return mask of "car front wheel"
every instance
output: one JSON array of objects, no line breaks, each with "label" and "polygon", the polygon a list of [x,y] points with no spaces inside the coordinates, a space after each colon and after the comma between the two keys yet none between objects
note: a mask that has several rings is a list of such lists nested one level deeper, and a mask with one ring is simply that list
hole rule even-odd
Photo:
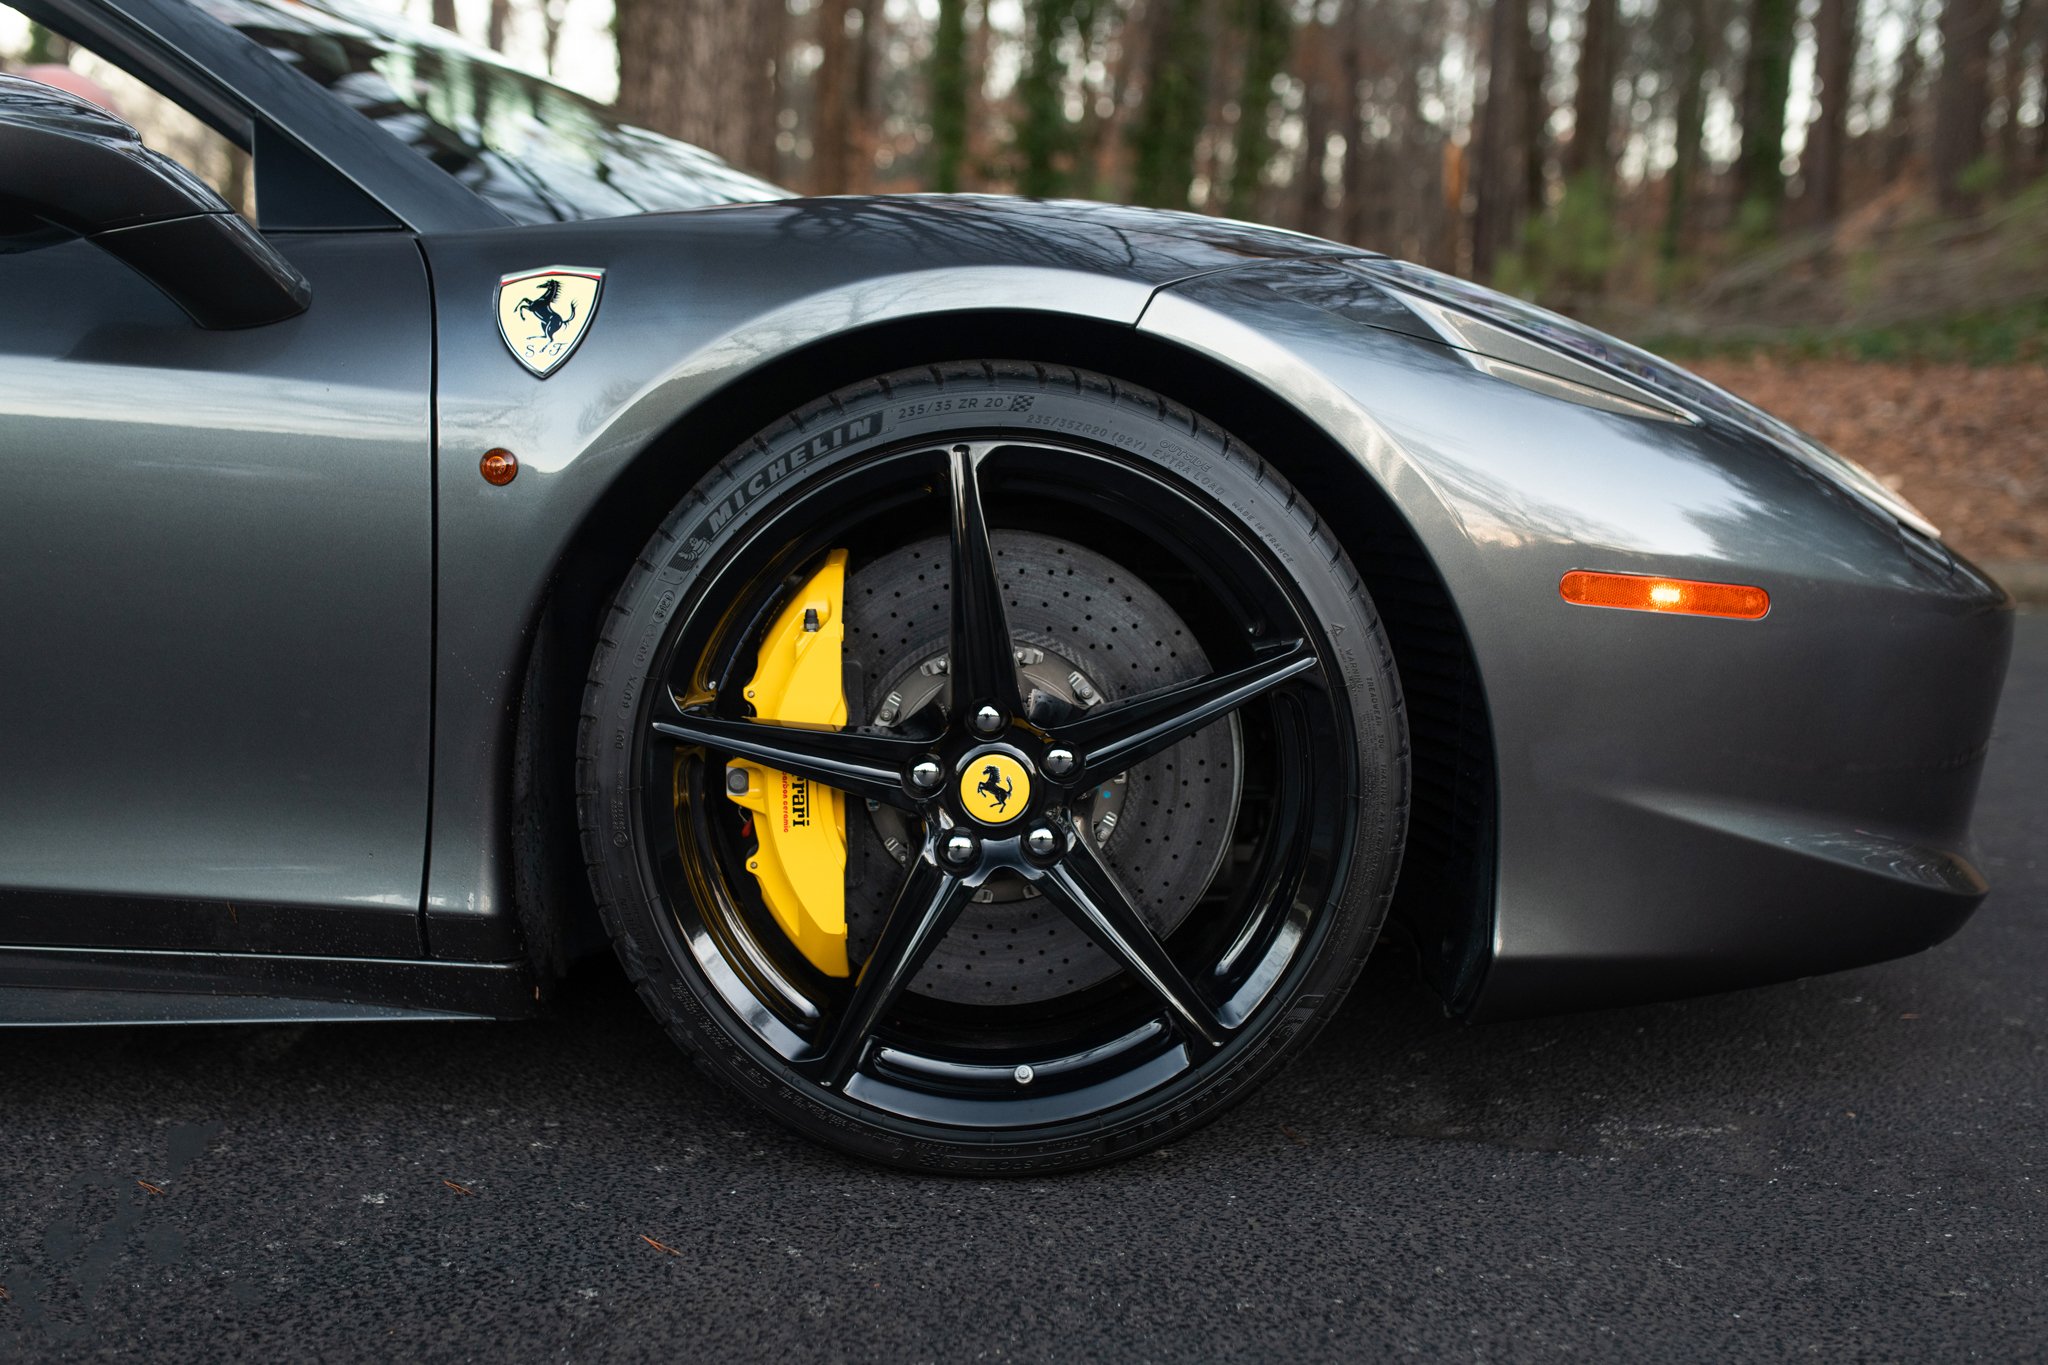
[{"label": "car front wheel", "polygon": [[1071,368],[992,362],[898,372],[834,393],[766,429],[705,477],[657,531],[613,605],[590,673],[578,754],[579,812],[593,888],[627,970],[658,1019],[715,1074],[803,1133],[852,1153],[914,1169],[1024,1172],[1074,1167],[1139,1152],[1208,1121],[1304,1046],[1354,981],[1384,917],[1402,847],[1408,794],[1407,745],[1396,669],[1366,594],[1328,529],[1270,467],[1215,425],[1150,392]]}]

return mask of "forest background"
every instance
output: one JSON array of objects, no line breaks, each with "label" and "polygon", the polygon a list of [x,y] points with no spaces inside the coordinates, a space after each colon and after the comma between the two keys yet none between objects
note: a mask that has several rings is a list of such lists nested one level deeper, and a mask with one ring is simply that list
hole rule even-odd
[{"label": "forest background", "polygon": [[1794,421],[1899,486],[1971,553],[1997,560],[2048,560],[2048,0],[371,0],[450,29],[742,167],[805,194],[967,191],[1105,199],[1253,219],[1369,247],[1494,284],[1671,354]]}]

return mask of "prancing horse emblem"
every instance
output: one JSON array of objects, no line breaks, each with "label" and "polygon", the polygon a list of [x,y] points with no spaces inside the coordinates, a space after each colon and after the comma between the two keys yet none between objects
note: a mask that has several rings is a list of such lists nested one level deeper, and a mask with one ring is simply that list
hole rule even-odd
[{"label": "prancing horse emblem", "polygon": [[556,335],[566,324],[574,319],[576,306],[573,300],[569,304],[566,318],[552,307],[563,289],[559,279],[549,279],[542,282],[536,295],[529,299],[523,299],[516,305],[515,312],[520,315],[529,316],[539,325],[541,332],[533,340],[540,341],[543,345],[552,344]]},{"label": "prancing horse emblem", "polygon": [[513,356],[537,376],[545,377],[568,359],[589,329],[597,304],[604,272],[598,268],[555,266],[504,275],[499,282],[496,305],[501,336]]},{"label": "prancing horse emblem", "polygon": [[986,826],[1001,825],[1019,817],[1030,808],[1031,778],[1026,768],[1017,758],[999,751],[982,751],[962,765],[956,789],[961,810],[970,818]]},{"label": "prancing horse emblem", "polygon": [[1000,768],[992,763],[983,767],[983,776],[976,789],[979,794],[989,797],[993,802],[998,813],[1004,813],[1014,787],[1004,780]]}]

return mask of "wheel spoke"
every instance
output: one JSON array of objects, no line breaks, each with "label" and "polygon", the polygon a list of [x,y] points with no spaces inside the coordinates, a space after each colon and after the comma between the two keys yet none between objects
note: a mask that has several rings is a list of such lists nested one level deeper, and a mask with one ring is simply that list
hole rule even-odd
[{"label": "wheel spoke", "polygon": [[983,705],[994,706],[1005,718],[1017,718],[1022,711],[1010,630],[984,513],[978,468],[981,454],[967,445],[954,445],[948,452],[951,506],[951,627],[950,654],[955,712],[970,717]]},{"label": "wheel spoke", "polygon": [[1317,666],[1318,658],[1305,641],[1297,640],[1240,669],[1196,679],[1098,708],[1055,732],[1057,740],[1080,756],[1081,761],[1072,784],[1081,788],[1123,771],[1161,752],[1285,682]]},{"label": "wheel spoke", "polygon": [[1068,851],[1061,861],[1045,871],[1037,883],[1043,893],[1099,945],[1166,1004],[1195,1049],[1207,1052],[1220,1046],[1225,1032],[1215,1013],[1176,964],[1112,872],[1086,837],[1067,827]]},{"label": "wheel spoke", "polygon": [[902,773],[926,754],[925,742],[907,737],[795,726],[720,717],[701,704],[680,708],[663,688],[650,728],[671,741],[693,744],[749,760],[862,797],[908,810],[917,808],[915,800],[904,787]]},{"label": "wheel spoke", "polygon": [[837,1089],[843,1086],[859,1065],[875,1027],[905,989],[972,897],[966,882],[939,869],[933,847],[928,843],[922,855],[915,859],[883,925],[875,947],[859,972],[851,996],[830,1027],[829,1039],[806,1069],[818,1083]]}]

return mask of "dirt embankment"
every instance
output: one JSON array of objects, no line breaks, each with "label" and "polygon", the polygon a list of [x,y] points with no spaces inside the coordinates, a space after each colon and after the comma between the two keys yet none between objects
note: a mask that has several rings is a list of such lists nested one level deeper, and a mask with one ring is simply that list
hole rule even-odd
[{"label": "dirt embankment", "polygon": [[2021,365],[1974,368],[1958,364],[1892,364],[1829,360],[1792,360],[1758,356],[1746,358],[1709,358],[1689,363],[1696,372],[1785,419],[1874,471],[1929,516],[1958,550],[1978,560],[2048,560],[2048,366]]}]

